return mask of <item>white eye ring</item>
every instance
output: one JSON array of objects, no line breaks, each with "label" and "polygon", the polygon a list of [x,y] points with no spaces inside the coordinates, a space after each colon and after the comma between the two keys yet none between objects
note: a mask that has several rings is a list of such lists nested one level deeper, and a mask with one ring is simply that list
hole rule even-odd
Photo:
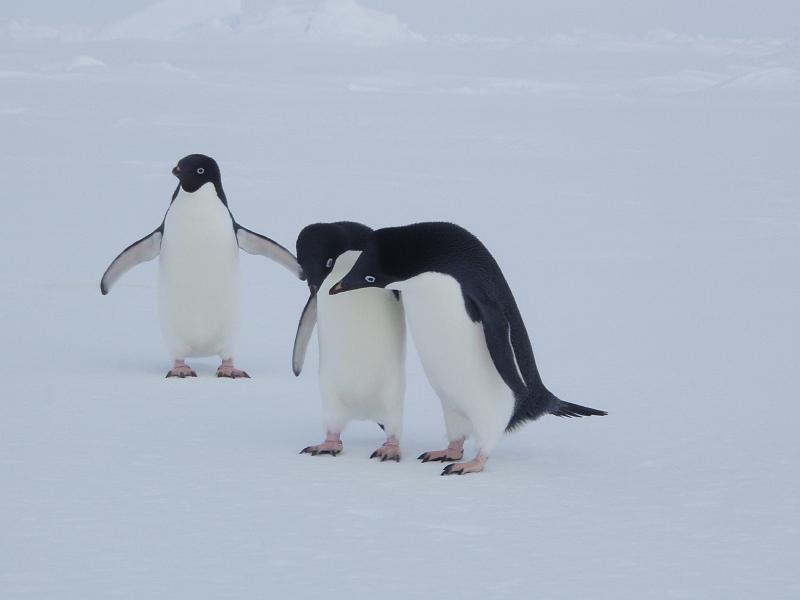
[{"label": "white eye ring", "polygon": [[376,279],[374,276],[368,275],[366,276],[365,277],[365,281],[369,283],[373,283],[377,280]]},{"label": "white eye ring", "polygon": [[197,173],[201,175],[205,172],[205,169],[201,167],[197,169]]},{"label": "white eye ring", "polygon": [[333,258],[329,258],[326,263],[326,268],[330,268],[332,267],[334,262]]}]

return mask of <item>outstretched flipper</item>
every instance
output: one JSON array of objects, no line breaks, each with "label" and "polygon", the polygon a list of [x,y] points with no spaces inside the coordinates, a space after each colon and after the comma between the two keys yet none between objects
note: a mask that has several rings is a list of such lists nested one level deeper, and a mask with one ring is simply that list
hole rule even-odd
[{"label": "outstretched flipper", "polygon": [[287,249],[273,240],[252,231],[234,222],[234,227],[239,248],[250,254],[257,255],[262,255],[273,260],[287,269],[297,276],[301,280],[305,279],[302,269],[297,261],[296,257]]},{"label": "outstretched flipper", "polygon": [[163,236],[163,225],[150,234],[132,244],[120,253],[112,262],[103,275],[100,286],[102,295],[106,295],[121,276],[133,267],[140,263],[152,260],[159,255]]},{"label": "outstretched flipper", "polygon": [[304,308],[299,321],[293,350],[292,363],[293,372],[298,377],[302,369],[308,344],[317,320],[317,294],[312,292]]}]

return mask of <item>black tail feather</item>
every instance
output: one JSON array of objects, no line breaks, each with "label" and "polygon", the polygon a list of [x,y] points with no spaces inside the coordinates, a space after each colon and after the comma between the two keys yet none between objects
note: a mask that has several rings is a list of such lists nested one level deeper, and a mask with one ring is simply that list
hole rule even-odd
[{"label": "black tail feather", "polygon": [[511,432],[526,422],[535,420],[546,414],[550,414],[561,417],[570,418],[590,416],[605,416],[609,413],[605,411],[562,401],[542,385],[537,391],[523,398],[518,397],[511,420],[506,428],[506,432]]},{"label": "black tail feather", "polygon": [[561,417],[571,418],[575,417],[594,416],[606,416],[608,413],[604,411],[571,403],[559,400],[550,411],[550,414]]}]

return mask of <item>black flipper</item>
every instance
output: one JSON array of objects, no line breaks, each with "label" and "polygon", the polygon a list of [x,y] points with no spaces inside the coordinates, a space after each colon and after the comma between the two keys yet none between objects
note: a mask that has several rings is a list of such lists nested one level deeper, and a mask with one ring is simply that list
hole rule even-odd
[{"label": "black flipper", "polygon": [[299,321],[294,344],[292,360],[292,366],[295,376],[299,376],[303,366],[307,347],[317,320],[317,294],[312,292],[304,308]]},{"label": "black flipper", "polygon": [[523,376],[521,367],[518,363],[511,341],[511,334],[510,325],[500,306],[485,294],[477,294],[464,293],[467,312],[474,322],[482,323],[487,346],[494,365],[504,381],[516,396],[525,396],[528,392],[528,388]]},{"label": "black flipper", "polygon": [[293,273],[301,280],[305,279],[302,269],[297,261],[296,257],[287,249],[273,240],[262,235],[254,232],[240,225],[234,221],[233,224],[238,244],[241,249],[250,254],[257,255],[262,255],[273,260]]},{"label": "black flipper", "polygon": [[120,277],[137,264],[154,259],[160,254],[164,228],[163,224],[150,234],[135,242],[122,251],[112,262],[103,274],[100,285],[102,295],[106,295]]},{"label": "black flipper", "polygon": [[513,311],[508,319],[503,312],[501,306],[486,293],[465,293],[465,303],[468,313],[473,320],[482,323],[489,353],[498,372],[515,395],[515,405],[513,414],[506,430],[512,430],[526,421],[536,419],[545,414],[551,414],[562,417],[604,416],[607,412],[567,402],[561,401],[544,386],[538,373],[527,333],[518,311]]}]

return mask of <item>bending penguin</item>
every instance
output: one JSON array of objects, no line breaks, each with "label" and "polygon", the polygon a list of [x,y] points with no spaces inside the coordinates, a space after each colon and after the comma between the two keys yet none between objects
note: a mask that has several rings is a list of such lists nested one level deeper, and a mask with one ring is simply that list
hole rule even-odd
[{"label": "bending penguin", "polygon": [[342,450],[341,433],[349,421],[359,419],[372,420],[380,424],[386,435],[386,442],[369,457],[399,461],[401,456],[399,442],[402,429],[403,405],[405,386],[405,324],[403,307],[398,294],[378,289],[363,289],[344,296],[334,297],[328,293],[331,287],[351,270],[373,231],[369,227],[352,222],[310,224],[302,230],[297,239],[297,257],[309,283],[310,295],[299,322],[293,354],[293,370],[296,376],[300,374],[309,341],[316,323],[318,330],[319,354],[319,378],[326,438],[322,443],[304,448],[301,453],[338,455]]},{"label": "bending penguin", "polygon": [[163,221],[153,232],[129,246],[115,258],[103,275],[100,287],[103,295],[107,294],[120,277],[137,264],[159,257],[158,297],[162,333],[174,362],[166,377],[196,377],[196,373],[185,362],[186,358],[218,355],[222,360],[216,376],[230,378],[249,377],[247,373],[235,367],[233,359],[240,321],[240,298],[239,249],[272,259],[302,279],[303,274],[294,256],[279,244],[238,224],[230,212],[221,181],[220,169],[214,159],[200,154],[192,154],[181,159],[171,172],[180,180]]},{"label": "bending penguin", "polygon": [[[459,461],[463,456],[463,445],[467,436],[474,434],[478,452],[472,461],[450,464],[443,470],[442,475],[480,472],[503,433],[546,414],[570,417],[608,414],[603,411],[561,401],[545,387],[537,369],[529,337],[511,291],[497,263],[482,243],[468,231],[452,223],[421,223],[407,226],[377,230],[351,271],[330,290],[331,294],[373,287],[401,290],[410,329],[428,379],[441,400],[449,444],[446,450],[423,453],[418,459],[425,461]],[[363,335],[371,335],[365,326]]]}]

